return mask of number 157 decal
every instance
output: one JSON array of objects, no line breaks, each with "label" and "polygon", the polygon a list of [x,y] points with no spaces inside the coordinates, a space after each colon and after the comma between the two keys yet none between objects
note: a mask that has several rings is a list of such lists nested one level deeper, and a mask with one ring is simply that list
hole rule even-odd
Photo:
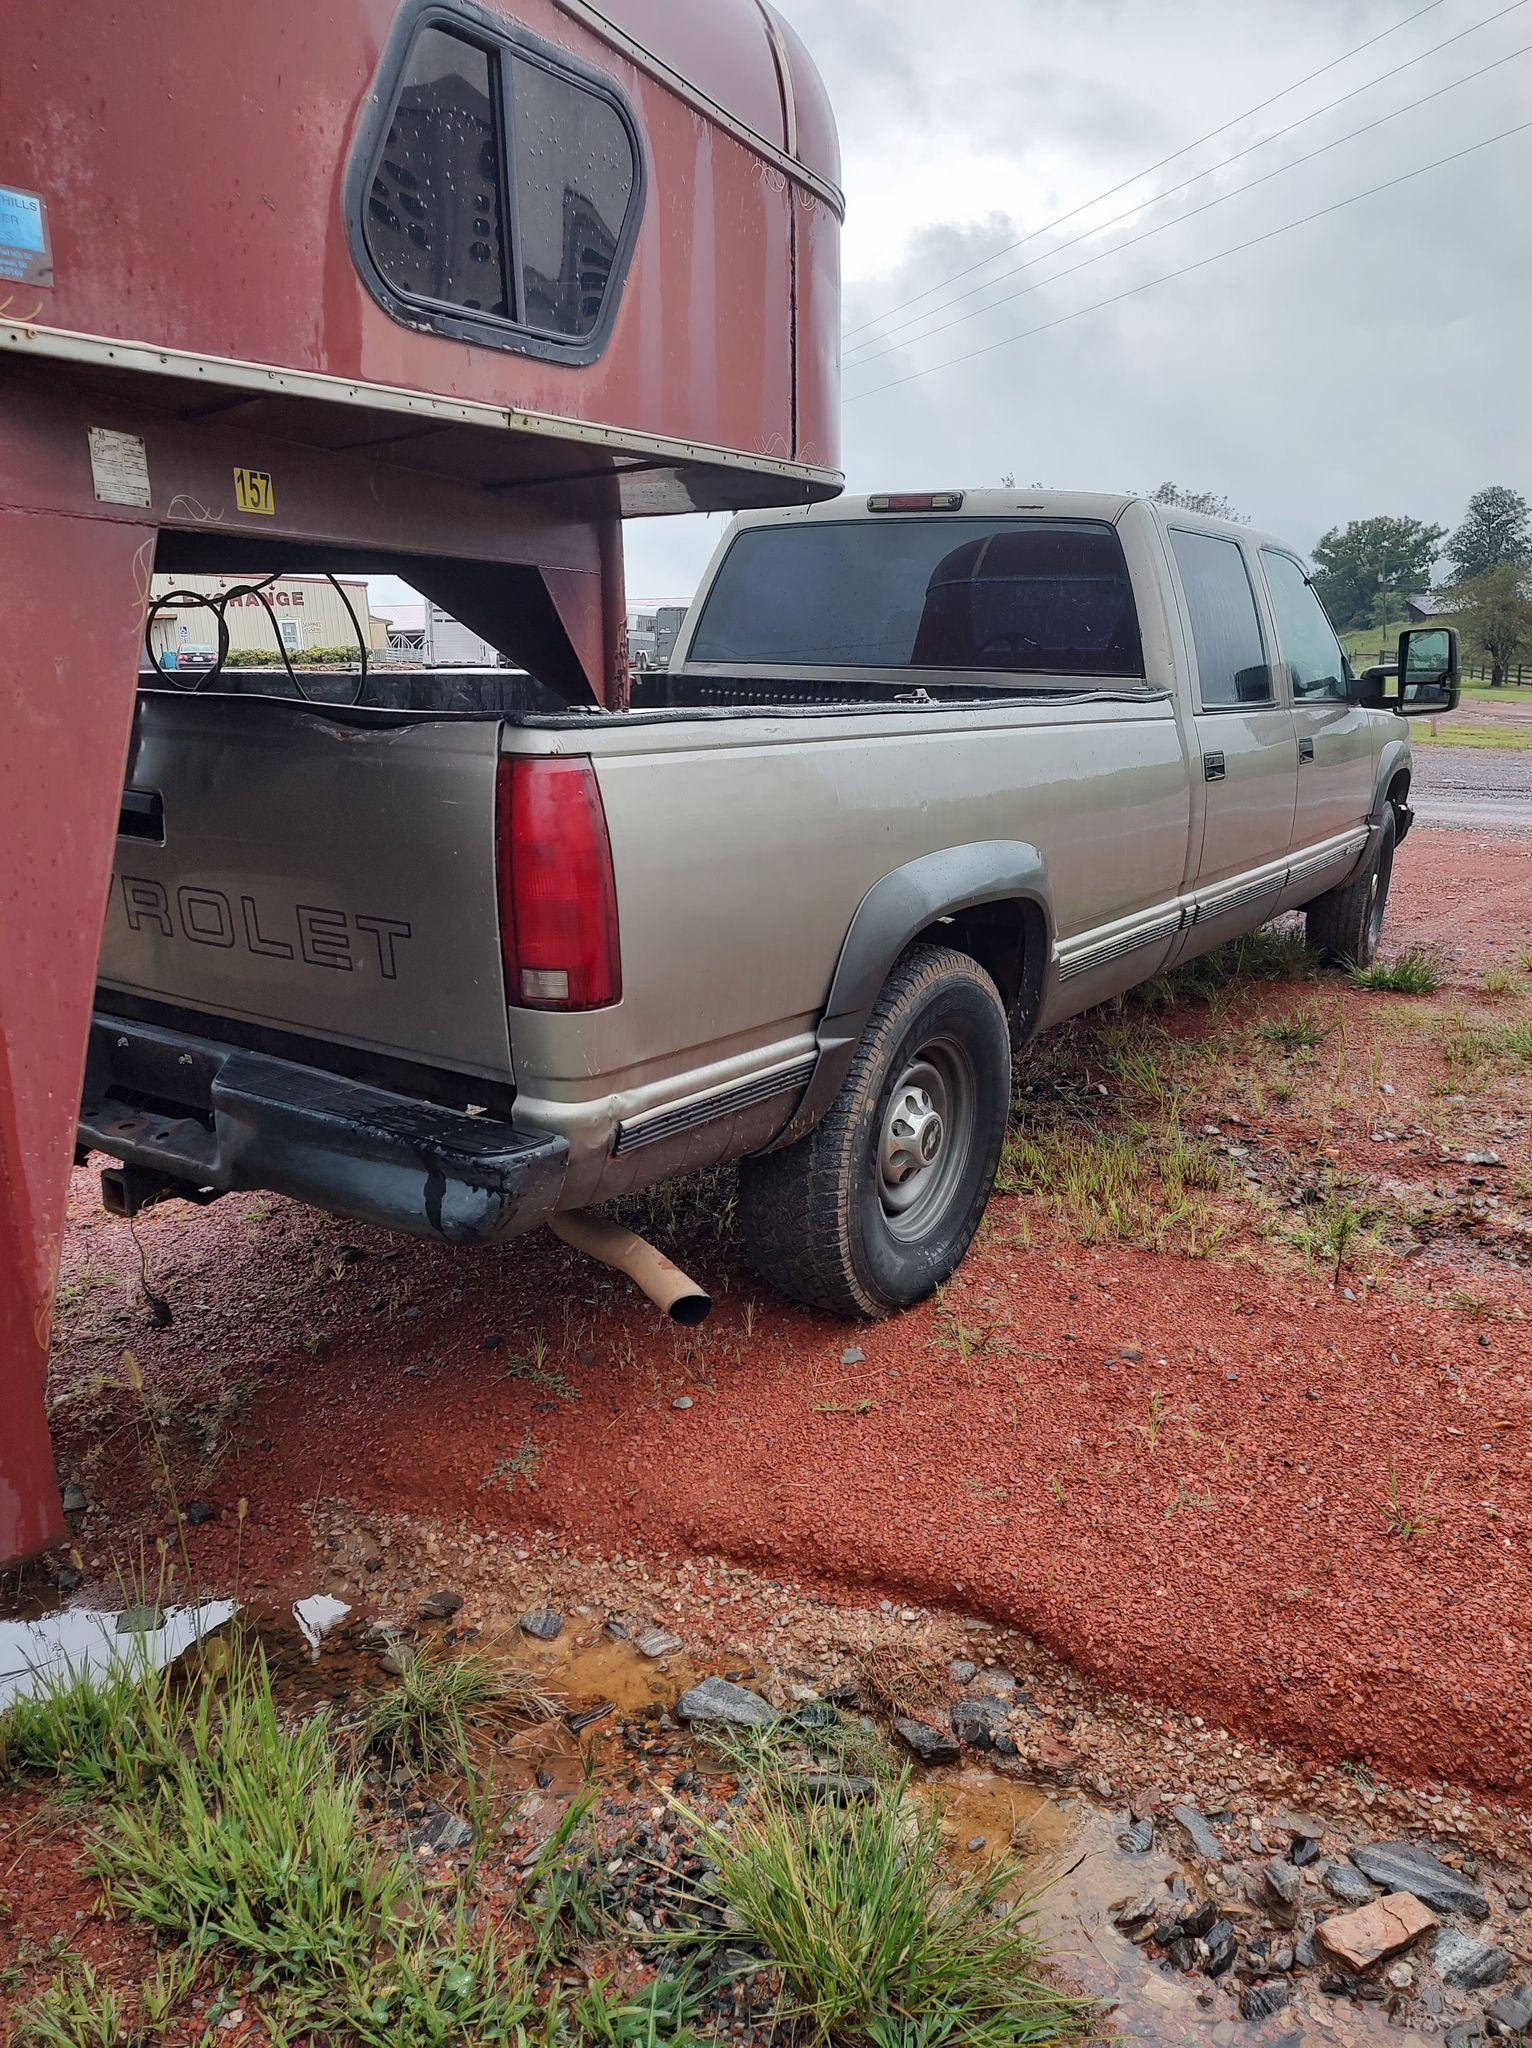
[{"label": "number 157 decal", "polygon": [[236,503],[240,511],[251,514],[274,515],[275,509],[273,484],[270,473],[246,468],[236,468],[234,472]]}]

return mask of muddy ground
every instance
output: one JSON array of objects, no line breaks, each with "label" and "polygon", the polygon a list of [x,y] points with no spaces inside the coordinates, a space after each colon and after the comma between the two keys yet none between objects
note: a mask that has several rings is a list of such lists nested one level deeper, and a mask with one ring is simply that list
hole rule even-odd
[{"label": "muddy ground", "polygon": [[[676,1630],[690,1668],[737,1669],[783,1700],[842,1681],[866,1712],[949,1711],[954,1658],[1019,1681],[1003,1797],[1067,1805],[1038,1874],[1057,1877],[1073,1840],[1098,1864],[1050,1909],[1080,1978],[1128,1998],[1133,2039],[1199,2039],[1239,2018],[1230,1988],[1164,1969],[1152,1943],[1134,1949],[1105,1910],[1128,1890],[1116,1837],[1137,1811],[1198,1891],[1214,1881],[1168,1813],[1185,1800],[1220,1819],[1230,1896],[1245,1896],[1251,1859],[1289,1846],[1294,1805],[1323,1818],[1328,1856],[1371,1834],[1426,1836],[1493,1875],[1493,1931],[1523,1971],[1532,1952],[1514,1873],[1532,1865],[1532,1333],[1532,844],[1420,826],[1400,854],[1386,949],[1430,947],[1446,978],[1430,995],[1368,993],[1262,945],[1237,974],[1148,992],[1051,1035],[1024,1063],[1003,1180],[972,1256],[941,1297],[885,1325],[852,1327],[771,1299],[742,1260],[727,1173],[652,1195],[629,1214],[719,1297],[702,1331],[678,1332],[617,1279],[543,1238],[484,1254],[406,1243],[260,1196],[147,1213],[133,1229],[100,1213],[92,1174],[77,1174],[55,1334],[52,1395],[63,1474],[80,1489],[75,1554],[50,1566],[80,1598],[164,1536],[205,1589],[281,1603],[318,1588],[405,1620],[435,1582],[461,1592],[472,1628],[504,1632],[529,1604],[559,1605],[579,1643],[629,1614]],[[1374,2001],[1302,1981],[1286,2020],[1358,2040],[1383,2014],[1425,2034],[1476,2021],[1484,2003],[1421,1970]]]}]

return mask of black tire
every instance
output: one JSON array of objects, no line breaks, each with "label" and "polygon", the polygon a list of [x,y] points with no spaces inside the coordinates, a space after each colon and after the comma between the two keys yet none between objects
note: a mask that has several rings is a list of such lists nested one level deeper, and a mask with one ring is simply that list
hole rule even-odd
[{"label": "black tire", "polygon": [[879,1318],[924,1298],[953,1273],[972,1241],[992,1187],[1007,1126],[1011,1079],[1010,1039],[1004,1007],[993,982],[972,958],[945,947],[921,943],[904,954],[884,986],[835,1102],[814,1130],[789,1148],[742,1163],[741,1202],[746,1248],[755,1269],[778,1291],[808,1306],[865,1318]]},{"label": "black tire", "polygon": [[1397,835],[1396,813],[1391,803],[1386,806],[1377,844],[1367,862],[1346,882],[1307,905],[1306,926],[1308,944],[1325,965],[1359,968],[1371,965],[1377,956],[1392,874]]}]

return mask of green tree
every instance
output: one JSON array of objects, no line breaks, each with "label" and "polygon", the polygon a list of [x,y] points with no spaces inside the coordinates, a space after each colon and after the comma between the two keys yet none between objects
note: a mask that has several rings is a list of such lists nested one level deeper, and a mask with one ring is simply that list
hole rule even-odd
[{"label": "green tree", "polygon": [[1408,516],[1380,515],[1347,523],[1326,533],[1312,551],[1316,568],[1314,586],[1335,625],[1342,630],[1372,624],[1385,625],[1398,617],[1407,594],[1428,588],[1444,529]]},{"label": "green tree", "polygon": [[1491,570],[1507,565],[1532,566],[1532,513],[1524,496],[1504,486],[1492,486],[1478,492],[1470,499],[1464,521],[1448,542],[1447,555],[1456,584],[1468,584]]},{"label": "green tree", "polygon": [[1503,688],[1511,664],[1532,654],[1532,571],[1515,562],[1500,564],[1453,589],[1454,619],[1472,649],[1490,661],[1492,685]]},{"label": "green tree", "polygon": [[1237,512],[1227,497],[1213,492],[1188,490],[1169,480],[1158,485],[1151,495],[1154,502],[1213,517],[1248,523],[1248,516]]}]

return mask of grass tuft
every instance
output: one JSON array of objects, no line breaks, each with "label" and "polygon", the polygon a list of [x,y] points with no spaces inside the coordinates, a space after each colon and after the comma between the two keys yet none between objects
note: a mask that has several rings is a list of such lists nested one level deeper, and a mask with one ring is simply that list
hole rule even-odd
[{"label": "grass tuft", "polygon": [[476,2048],[520,2048],[527,2041],[526,2024],[536,2014],[536,2001],[522,1965],[505,1954],[494,1937],[476,1933],[460,1913],[451,1923],[434,1918],[423,1928],[396,1928],[387,1947],[369,1964],[352,1970],[343,2012],[351,2036],[366,2048],[459,2048],[459,2044],[474,2043]]},{"label": "grass tuft", "polygon": [[429,1644],[407,1658],[397,1681],[371,1705],[364,1727],[365,1747],[387,1760],[390,1768],[411,1767],[427,1770],[465,1761],[468,1729],[473,1721],[494,1705],[516,1706],[543,1719],[556,1712],[556,1702],[526,1677],[473,1652],[454,1655]]},{"label": "grass tuft", "polygon": [[1445,977],[1444,967],[1438,955],[1428,949],[1416,947],[1403,950],[1390,962],[1378,961],[1369,966],[1353,969],[1350,977],[1354,986],[1372,992],[1383,992],[1416,996],[1435,994],[1441,987]]},{"label": "grass tuft", "polygon": [[580,2048],[703,2048],[712,2037],[697,2032],[704,2001],[686,1976],[659,1976],[640,1991],[621,1994],[606,1980],[595,1980],[575,2002],[569,2016],[568,2038]]},{"label": "grass tuft", "polygon": [[257,1977],[310,1988],[328,1983],[366,1957],[382,1924],[403,1904],[410,1876],[403,1865],[378,1858],[362,1832],[362,1776],[338,1768],[325,1714],[289,1728],[279,1716],[267,1667],[259,1651],[236,1646],[223,1689],[206,1684],[185,1702],[177,1746],[152,1800],[117,1807],[108,1816],[91,1850],[90,1864],[110,1905],[197,1949],[222,1940],[254,1962]]},{"label": "grass tuft", "polygon": [[114,1991],[100,1981],[89,1962],[82,1962],[53,1981],[14,2015],[13,2048],[118,2048],[126,2034],[123,2009]]},{"label": "grass tuft", "polygon": [[1317,1050],[1333,1033],[1334,1025],[1323,1023],[1312,1009],[1304,1008],[1284,1018],[1266,1018],[1257,1025],[1257,1035],[1285,1051],[1296,1053]]},{"label": "grass tuft", "polygon": [[1000,1860],[981,1876],[956,1876],[943,1865],[939,1806],[920,1807],[908,1797],[908,1771],[864,1802],[846,1806],[804,1804],[768,1775],[728,1831],[698,1821],[715,1896],[762,1950],[766,1967],[782,1975],[778,2022],[816,2048],[1024,2048],[1024,2044],[1060,2042],[1080,2034],[1090,2009],[1042,1980],[1028,1910],[1005,1903],[1004,1894],[1017,1882],[1016,1868]]},{"label": "grass tuft", "polygon": [[1133,1123],[1110,1131],[1071,1122],[1012,1133],[1005,1146],[998,1190],[1040,1198],[1074,1239],[1086,1245],[1117,1241],[1155,1249],[1178,1249],[1202,1255],[1216,1246],[1223,1233],[1206,1196],[1223,1183],[1221,1163],[1206,1144],[1188,1137],[1173,1119],[1156,1124]]},{"label": "grass tuft", "polygon": [[1371,1228],[1374,1212],[1331,1192],[1310,1219],[1294,1228],[1288,1235],[1291,1242],[1315,1263],[1331,1268],[1334,1285],[1339,1287],[1343,1271],[1359,1251],[1374,1244]]},{"label": "grass tuft", "polygon": [[55,1778],[65,1797],[136,1797],[165,1770],[174,1751],[175,1715],[169,1703],[167,1674],[153,1670],[145,1657],[129,1655],[107,1673],[71,1668],[52,1673],[32,1694],[16,1699],[0,1721],[0,1764],[11,1770],[43,1772]]}]

